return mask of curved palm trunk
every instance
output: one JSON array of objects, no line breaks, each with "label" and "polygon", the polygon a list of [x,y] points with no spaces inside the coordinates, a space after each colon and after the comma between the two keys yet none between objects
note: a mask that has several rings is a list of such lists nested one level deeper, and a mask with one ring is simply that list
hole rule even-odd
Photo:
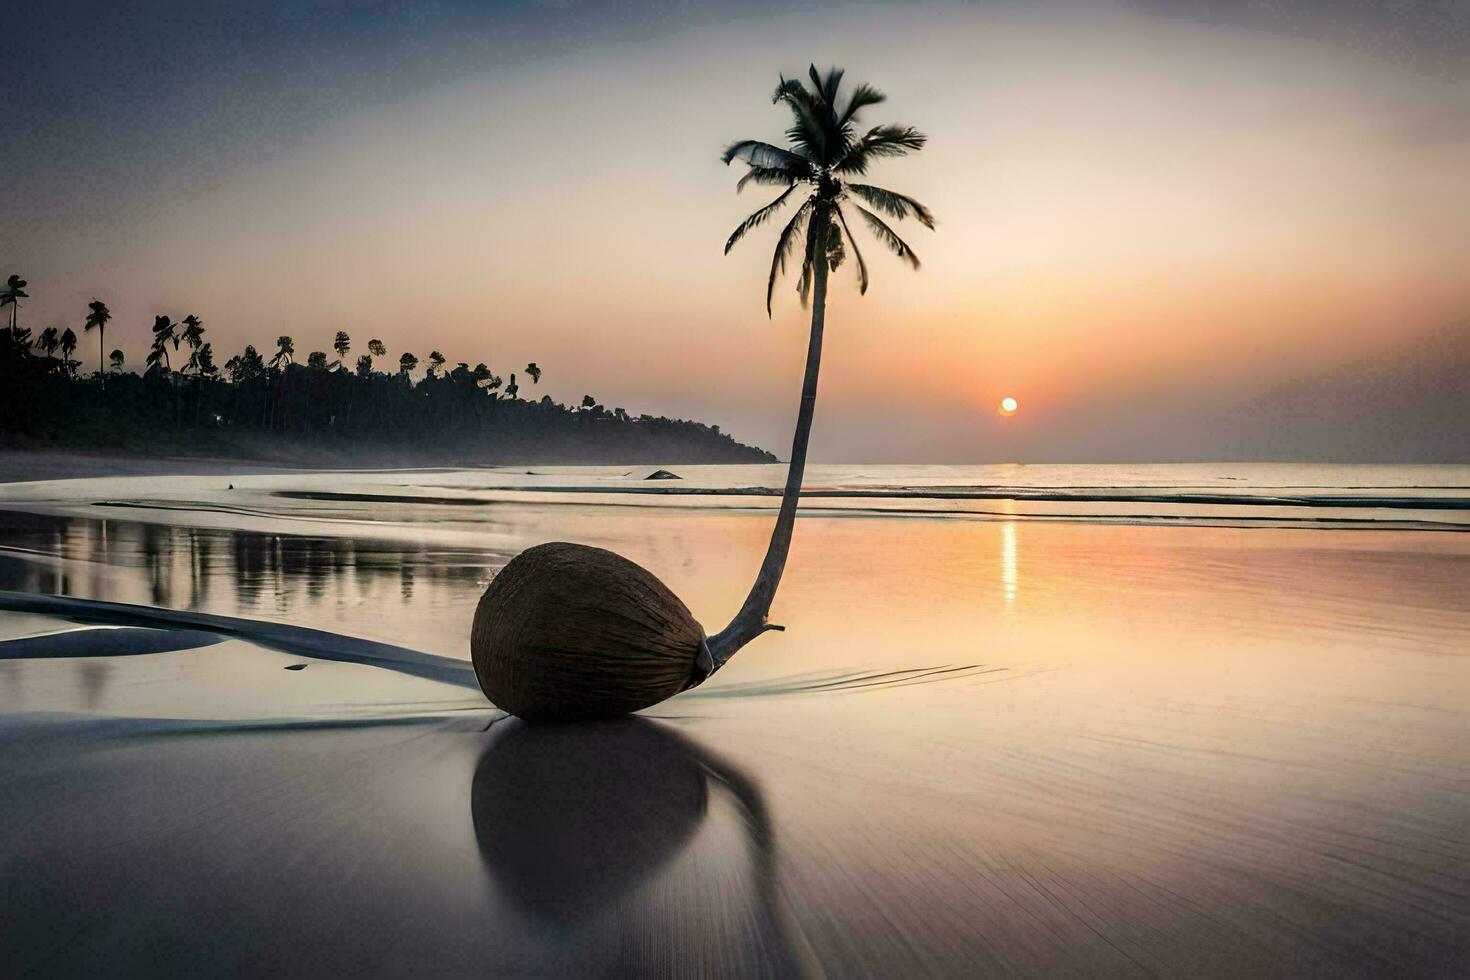
[{"label": "curved palm trunk", "polygon": [[[813,300],[810,339],[799,409],[786,482],[778,515],[766,555],[753,586],[740,610],[726,628],[707,640],[712,662],[709,673],[719,669],[743,646],[767,630],[781,628],[768,624],[767,619],[788,555],[803,478],[810,432],[814,414],[821,355],[825,315],[825,298],[828,270],[824,248],[813,269]],[[820,229],[812,240],[826,241]]]}]

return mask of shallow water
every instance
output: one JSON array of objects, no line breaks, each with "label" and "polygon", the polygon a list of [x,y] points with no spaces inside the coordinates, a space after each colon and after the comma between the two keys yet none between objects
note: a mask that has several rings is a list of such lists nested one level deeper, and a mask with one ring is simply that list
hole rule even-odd
[{"label": "shallow water", "polygon": [[[866,495],[808,498],[773,619],[788,629],[759,639],[707,684],[622,725],[540,730],[501,720],[473,688],[404,671],[410,657],[467,658],[468,624],[483,587],[511,554],[540,540],[569,539],[614,548],[660,575],[711,630],[735,609],[762,555],[775,500],[746,490],[778,483],[779,467],[670,467],[686,478],[671,495],[624,468],[434,471],[85,481],[0,487],[0,590],[142,604],[208,616],[225,642],[149,653],[149,624],[128,623],[134,657],[0,658],[1,781],[0,866],[9,896],[0,954],[22,967],[76,973],[100,963],[139,972],[350,971],[975,973],[1463,973],[1470,942],[1470,467],[1231,467],[817,467],[807,487]],[[0,636],[117,626],[83,604],[0,614]],[[328,661],[310,630],[339,635]],[[88,635],[67,651],[103,649]]]}]

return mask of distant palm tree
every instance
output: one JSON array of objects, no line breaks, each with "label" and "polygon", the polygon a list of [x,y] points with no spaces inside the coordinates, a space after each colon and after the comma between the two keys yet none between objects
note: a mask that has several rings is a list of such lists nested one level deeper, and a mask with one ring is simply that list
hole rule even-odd
[{"label": "distant palm tree", "polygon": [[105,324],[112,318],[107,306],[101,301],[95,299],[88,304],[89,311],[84,322],[84,333],[94,328],[99,329],[99,374],[105,373],[103,354],[105,350]]},{"label": "distant palm tree", "polygon": [[525,373],[532,378],[534,384],[539,384],[540,377],[542,376],[542,372],[538,365],[534,362],[530,362],[525,369]]},{"label": "distant palm tree", "polygon": [[903,156],[922,149],[927,137],[908,125],[880,125],[860,133],[856,125],[864,109],[882,103],[886,96],[867,84],[857,85],[843,104],[838,95],[844,73],[835,67],[822,76],[813,65],[809,68],[810,89],[799,80],[780,78],[772,100],[791,110],[787,149],[749,138],[731,144],[722,155],[725,162],[743,161],[749,169],[737,184],[737,192],[748,183],[785,187],[780,195],[745,219],[725,242],[726,253],[752,229],[764,223],[801,192],[805,196],[777,239],[765,295],[769,317],[775,284],[800,238],[802,242],[798,290],[804,302],[812,296],[810,339],[801,398],[785,488],[769,547],[752,589],[731,624],[708,640],[716,668],[767,627],[767,617],[787,559],[802,481],[815,404],[823,334],[828,273],[840,267],[850,247],[857,269],[860,292],[865,293],[869,274],[844,211],[850,205],[883,245],[917,269],[920,263],[912,250],[872,208],[893,219],[913,218],[931,229],[935,223],[929,210],[909,196],[851,179],[863,176],[878,159]]},{"label": "distant palm tree", "polygon": [[196,316],[190,313],[180,322],[184,329],[179,340],[192,351],[197,351],[203,342],[204,329],[201,320]]},{"label": "distant palm tree", "polygon": [[333,346],[334,350],[337,355],[339,365],[345,368],[346,359],[351,347],[349,335],[344,331],[336,331]]},{"label": "distant palm tree", "polygon": [[59,332],[55,326],[45,327],[35,341],[34,346],[46,354],[48,358],[54,358],[54,354],[60,345]]},{"label": "distant palm tree", "polygon": [[386,347],[382,341],[378,339],[371,339],[368,344],[368,349],[369,353],[373,358],[384,357],[387,353]]},{"label": "distant palm tree", "polygon": [[277,338],[278,350],[270,362],[271,366],[283,370],[285,365],[292,363],[295,351],[293,338],[288,335],[282,335]]},{"label": "distant palm tree", "polygon": [[68,374],[74,374],[76,363],[71,357],[78,345],[78,338],[74,331],[68,327],[62,333],[60,337],[60,348],[62,353],[63,367]]},{"label": "distant palm tree", "polygon": [[111,371],[115,373],[121,372],[125,362],[125,355],[121,349],[116,349],[108,355]]},{"label": "distant palm tree", "polygon": [[432,377],[441,372],[446,360],[445,356],[438,350],[432,350],[428,358],[429,362],[428,375]]},{"label": "distant palm tree", "polygon": [[495,390],[501,386],[503,380],[494,374],[485,363],[479,362],[471,373],[477,387],[493,397]]},{"label": "distant palm tree", "polygon": [[207,342],[203,342],[193,348],[188,361],[180,373],[184,373],[191,370],[198,376],[211,374],[215,369],[212,359],[212,345]]},{"label": "distant palm tree", "polygon": [[180,342],[175,332],[178,325],[165,315],[157,315],[152,329],[153,337],[150,352],[146,358],[147,372],[161,372],[166,376],[171,374],[171,364],[168,357],[167,346],[171,341],[176,351]]},{"label": "distant palm tree", "polygon": [[8,277],[5,291],[0,292],[0,310],[8,304],[11,308],[10,328],[13,335],[18,333],[18,322],[17,318],[20,299],[28,298],[29,294],[23,288],[29,283],[18,275],[13,274]]},{"label": "distant palm tree", "polygon": [[406,352],[401,355],[399,363],[400,369],[400,374],[404,380],[409,380],[410,373],[417,368],[419,362],[417,357],[410,353]]}]

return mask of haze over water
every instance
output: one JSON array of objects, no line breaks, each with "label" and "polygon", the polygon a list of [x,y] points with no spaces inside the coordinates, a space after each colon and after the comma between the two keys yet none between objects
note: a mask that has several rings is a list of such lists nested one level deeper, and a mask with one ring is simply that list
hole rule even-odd
[{"label": "haze over water", "polygon": [[[686,480],[643,482],[646,470],[565,467],[100,480],[0,486],[0,590],[146,604],[244,625],[212,645],[127,657],[0,658],[3,876],[21,885],[7,902],[6,962],[68,972],[100,958],[133,971],[226,963],[283,971],[788,971],[819,963],[830,972],[1452,973],[1470,951],[1470,854],[1464,834],[1470,734],[1470,468],[1229,465],[1178,467],[818,467],[810,473],[786,579],[771,618],[788,629],[756,641],[708,683],[621,725],[540,730],[498,720],[465,672],[469,621],[484,585],[514,552],[557,538],[610,547],[651,569],[713,630],[739,605],[768,537],[780,467],[674,467]],[[0,614],[7,637],[91,632],[85,605]]]}]

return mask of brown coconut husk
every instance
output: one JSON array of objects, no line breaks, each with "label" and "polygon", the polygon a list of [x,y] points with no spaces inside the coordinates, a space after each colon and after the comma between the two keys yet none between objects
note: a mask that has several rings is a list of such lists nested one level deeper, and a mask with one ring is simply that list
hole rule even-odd
[{"label": "brown coconut husk", "polygon": [[622,715],[656,704],[702,679],[701,664],[709,661],[702,628],[679,598],[648,570],[608,550],[558,541],[525,550],[505,566],[481,598],[473,623],[470,649],[480,686],[493,705],[526,720],[564,720]]}]

